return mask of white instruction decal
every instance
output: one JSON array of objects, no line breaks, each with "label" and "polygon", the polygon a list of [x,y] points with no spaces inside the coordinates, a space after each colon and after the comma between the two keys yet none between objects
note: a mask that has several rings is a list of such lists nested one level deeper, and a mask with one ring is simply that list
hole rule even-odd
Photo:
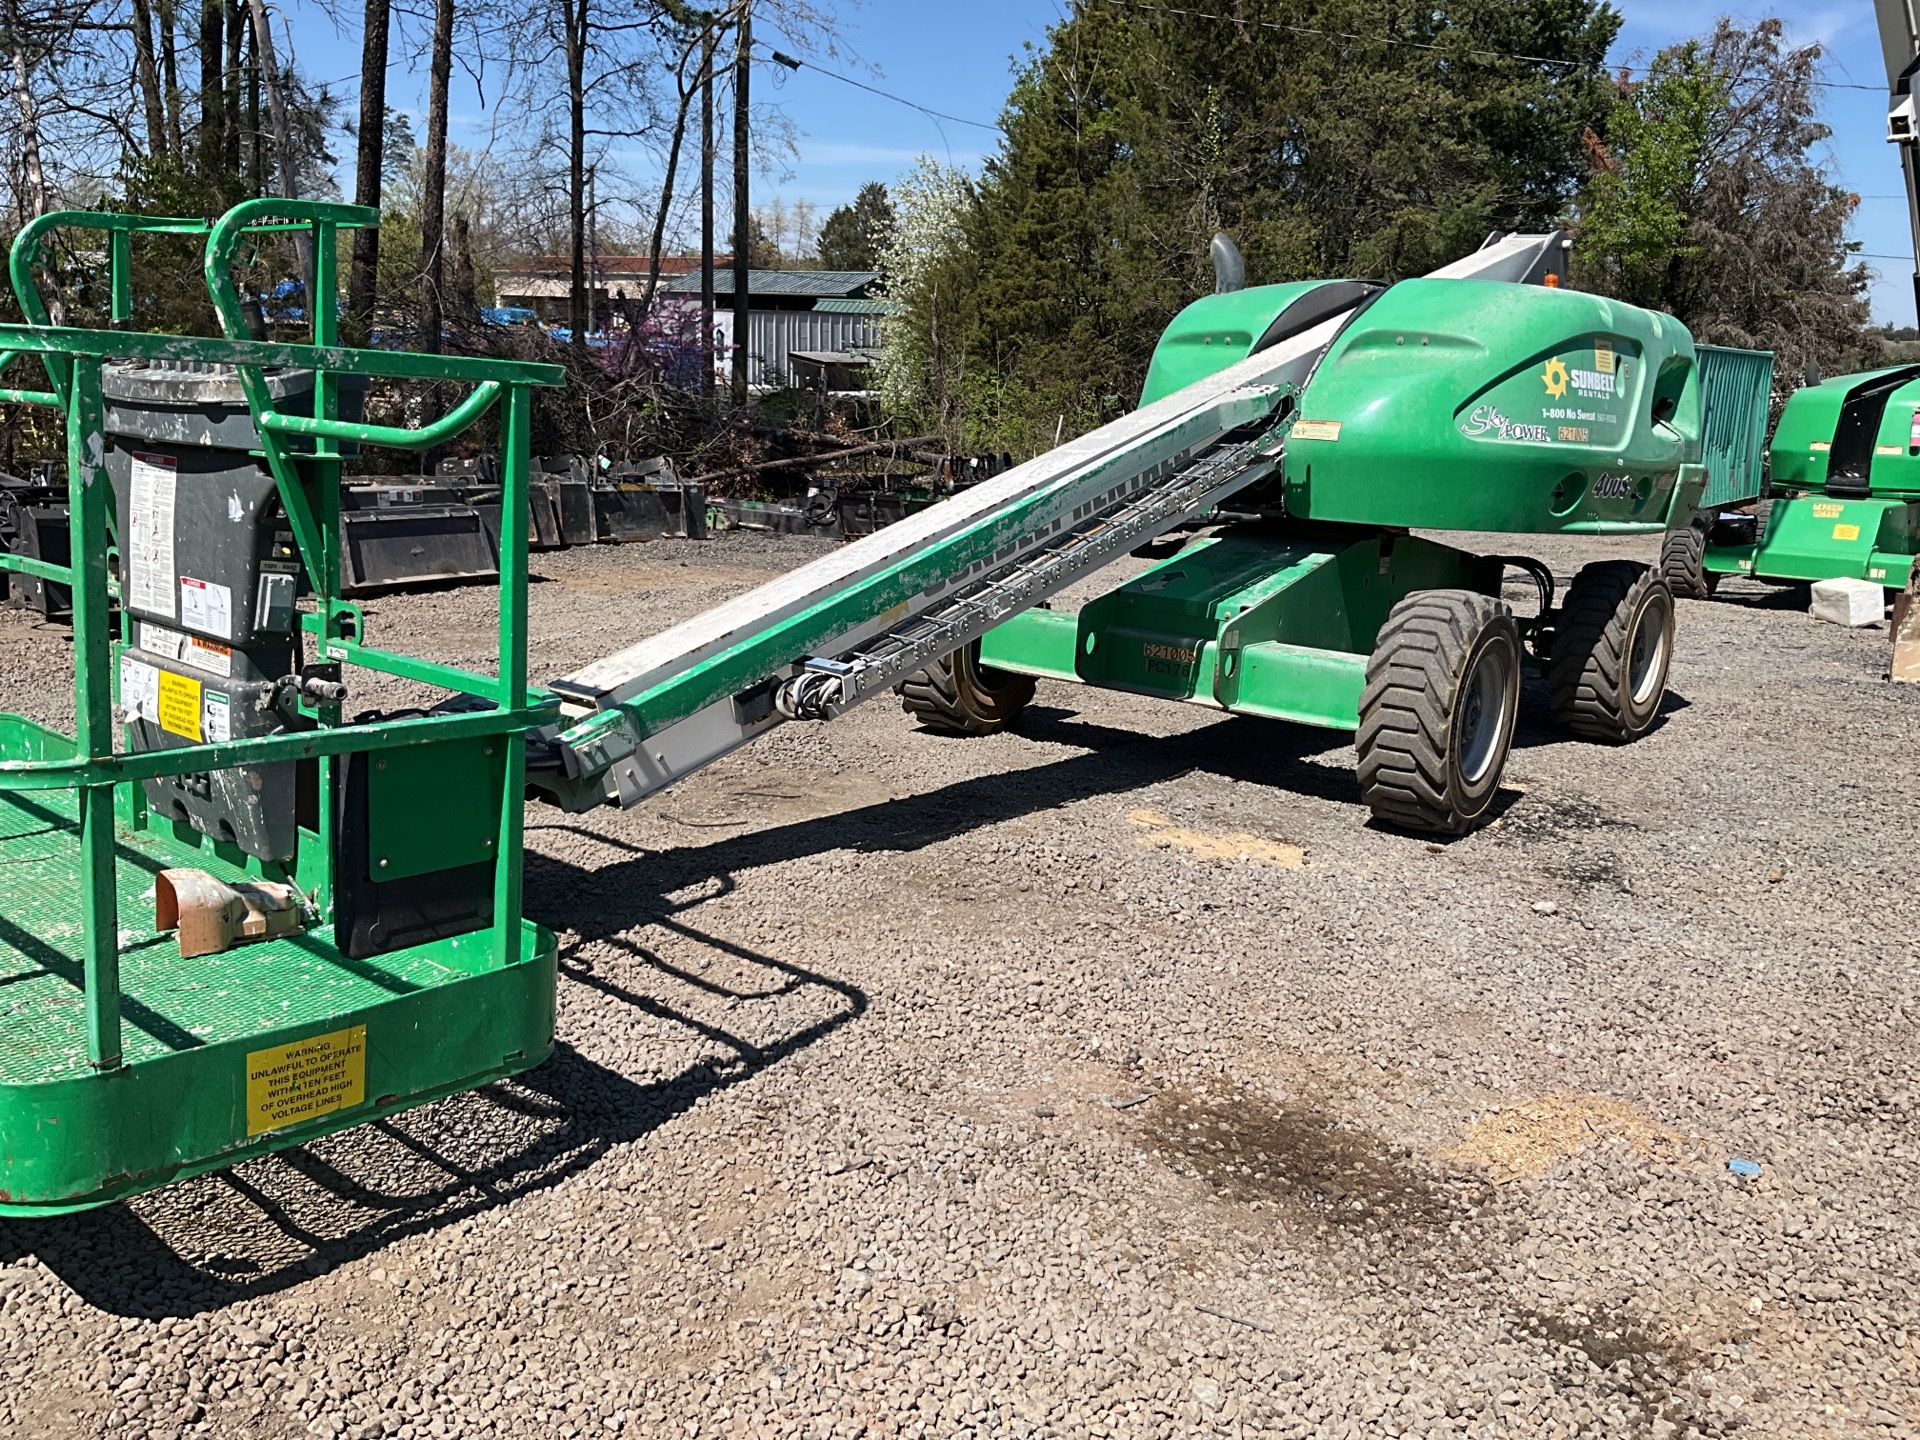
[{"label": "white instruction decal", "polygon": [[130,721],[139,719],[156,720],[158,711],[159,670],[124,654],[121,658],[121,705]]},{"label": "white instruction decal", "polygon": [[147,621],[141,621],[138,628],[138,647],[149,653],[179,660],[186,640],[184,635]]},{"label": "white instruction decal", "polygon": [[203,731],[205,743],[221,743],[230,740],[230,704],[228,695],[206,690],[203,696]]},{"label": "white instruction decal", "polygon": [[130,517],[123,543],[129,581],[127,599],[130,608],[174,615],[175,560],[174,523],[176,488],[176,462],[170,457],[135,453],[131,461]]},{"label": "white instruction decal", "polygon": [[184,576],[179,579],[180,599],[180,621],[184,628],[232,640],[231,592],[227,586]]},{"label": "white instruction decal", "polygon": [[230,677],[232,673],[232,651],[229,646],[195,636],[187,638],[179,658],[200,669],[225,677]]}]

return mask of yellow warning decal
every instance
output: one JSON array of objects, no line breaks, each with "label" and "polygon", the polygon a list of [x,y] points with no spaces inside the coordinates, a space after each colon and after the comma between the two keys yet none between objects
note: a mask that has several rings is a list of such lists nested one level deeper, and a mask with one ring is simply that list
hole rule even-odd
[{"label": "yellow warning decal", "polygon": [[1813,506],[1813,514],[1816,519],[1831,519],[1838,518],[1843,512],[1843,507],[1840,503],[1816,502]]},{"label": "yellow warning decal", "polygon": [[163,730],[197,743],[202,740],[201,704],[202,688],[199,681],[162,670],[158,677],[158,721]]},{"label": "yellow warning decal", "polygon": [[357,1106],[365,1100],[365,1025],[360,1025],[249,1053],[246,1060],[248,1136],[279,1130],[328,1113]]},{"label": "yellow warning decal", "polygon": [[1904,452],[1905,447],[1894,445],[1875,445],[1874,454],[1881,456],[1897,456]]},{"label": "yellow warning decal", "polygon": [[1294,439],[1336,441],[1340,438],[1342,421],[1310,420],[1301,420],[1296,422],[1289,434]]},{"label": "yellow warning decal", "polygon": [[1860,526],[1856,524],[1836,524],[1831,537],[1838,541],[1855,541],[1859,539],[1860,533]]},{"label": "yellow warning decal", "polygon": [[1811,443],[1809,448],[1813,452],[1825,452],[1829,451],[1831,447],[1829,442],[1816,441]]}]

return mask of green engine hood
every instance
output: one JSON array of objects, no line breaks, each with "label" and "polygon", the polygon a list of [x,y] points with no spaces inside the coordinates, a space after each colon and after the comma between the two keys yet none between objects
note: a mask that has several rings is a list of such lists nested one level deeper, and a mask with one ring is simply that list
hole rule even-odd
[{"label": "green engine hood", "polygon": [[1771,483],[1788,492],[1829,490],[1854,497],[1910,498],[1920,493],[1920,367],[1904,366],[1840,376],[1796,391],[1784,407],[1769,453]]},{"label": "green engine hood", "polygon": [[1524,532],[1629,532],[1664,528],[1676,493],[1699,480],[1700,436],[1701,402],[1694,345],[1685,327],[1672,317],[1586,294],[1536,285],[1426,278],[1395,284],[1342,331],[1306,389],[1285,453],[1285,502],[1289,514],[1318,520],[1396,526]]}]

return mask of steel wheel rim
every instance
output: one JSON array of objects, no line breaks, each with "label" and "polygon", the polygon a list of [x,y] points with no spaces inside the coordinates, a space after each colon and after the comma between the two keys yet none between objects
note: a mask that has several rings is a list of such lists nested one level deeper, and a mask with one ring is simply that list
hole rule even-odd
[{"label": "steel wheel rim", "polygon": [[1503,646],[1493,645],[1480,652],[1463,688],[1462,706],[1458,723],[1460,771],[1468,786],[1479,784],[1493,768],[1499,756],[1506,723],[1509,700],[1510,658]]},{"label": "steel wheel rim", "polygon": [[[1634,634],[1629,656],[1628,687],[1633,702],[1637,707],[1648,704],[1657,690],[1664,674],[1668,641],[1665,614],[1657,600],[1642,611]],[[1648,624],[1657,618],[1658,624]]]}]

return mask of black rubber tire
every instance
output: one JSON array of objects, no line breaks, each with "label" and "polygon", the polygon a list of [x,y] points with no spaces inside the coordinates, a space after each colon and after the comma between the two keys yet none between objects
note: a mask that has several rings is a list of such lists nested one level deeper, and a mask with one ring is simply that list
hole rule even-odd
[{"label": "black rubber tire", "polygon": [[1698,526],[1690,526],[1685,529],[1668,531],[1663,539],[1660,570],[1674,598],[1706,600],[1712,598],[1720,577],[1718,573],[1706,570],[1703,563],[1707,537]]},{"label": "black rubber tire", "polygon": [[1675,603],[1662,573],[1636,562],[1616,560],[1589,564],[1576,575],[1560,611],[1548,681],[1551,713],[1556,723],[1586,739],[1619,743],[1639,739],[1656,721],[1666,690],[1673,646]]},{"label": "black rubber tire", "polygon": [[1003,731],[1035,695],[1036,682],[1033,677],[1014,674],[981,664],[978,640],[969,646],[907,677],[895,688],[905,711],[927,729],[955,735],[980,736]]},{"label": "black rubber tire", "polygon": [[1394,606],[1379,633],[1366,670],[1356,741],[1361,792],[1376,819],[1402,829],[1443,834],[1465,834],[1484,814],[1496,794],[1512,738],[1520,691],[1521,644],[1510,608],[1502,601],[1465,590],[1435,590],[1413,593]]}]

